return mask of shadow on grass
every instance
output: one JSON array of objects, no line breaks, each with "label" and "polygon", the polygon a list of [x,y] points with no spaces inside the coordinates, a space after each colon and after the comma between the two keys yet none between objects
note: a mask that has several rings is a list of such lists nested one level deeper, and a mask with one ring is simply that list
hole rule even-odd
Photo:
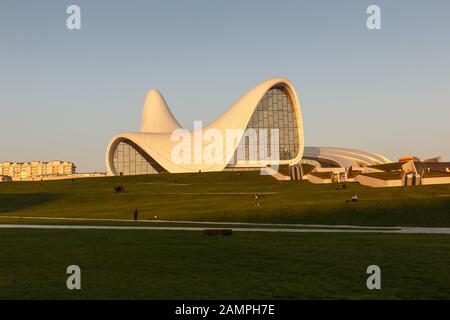
[{"label": "shadow on grass", "polygon": [[53,201],[59,198],[59,194],[42,192],[40,193],[32,193],[10,194],[0,194],[0,214],[2,213],[13,212],[40,205],[47,202]]}]

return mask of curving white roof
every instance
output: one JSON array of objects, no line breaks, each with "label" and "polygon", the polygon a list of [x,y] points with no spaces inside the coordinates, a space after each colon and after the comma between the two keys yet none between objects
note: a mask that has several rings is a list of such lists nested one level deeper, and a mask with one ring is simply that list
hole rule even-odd
[{"label": "curving white roof", "polygon": [[309,157],[328,160],[331,160],[338,163],[341,167],[347,167],[354,166],[352,167],[367,166],[381,164],[391,163],[392,161],[386,157],[378,154],[361,150],[354,149],[348,148],[326,147],[304,147],[304,156]]},{"label": "curving white roof", "polygon": [[[106,166],[109,174],[116,174],[113,169],[113,152],[118,143],[126,139],[133,141],[165,169],[169,172],[176,173],[206,171],[222,171],[230,161],[254,112],[259,102],[268,90],[276,86],[281,86],[286,89],[291,98],[297,123],[300,148],[298,153],[294,159],[272,162],[266,162],[250,163],[246,166],[264,166],[268,164],[277,164],[298,163],[303,155],[304,137],[301,110],[297,94],[293,86],[286,78],[273,78],[260,83],[243,95],[224,113],[214,121],[205,127],[196,131],[186,131],[193,136],[200,130],[215,129],[225,137],[227,129],[237,129],[243,131],[233,140],[230,149],[224,146],[223,159],[220,163],[208,164],[202,160],[198,163],[178,164],[173,162],[171,158],[172,149],[180,143],[171,139],[173,130],[182,128],[172,114],[160,93],[155,90],[150,90],[146,99],[142,119],[141,132],[129,132],[116,135],[109,142],[106,153]],[[191,148],[191,159],[203,158],[202,154],[209,143],[202,140],[202,148]]]}]

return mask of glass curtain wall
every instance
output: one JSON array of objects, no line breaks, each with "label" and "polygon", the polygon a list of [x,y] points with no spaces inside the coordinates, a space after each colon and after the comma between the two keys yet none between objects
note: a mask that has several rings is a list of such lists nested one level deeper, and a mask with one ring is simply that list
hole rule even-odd
[{"label": "glass curtain wall", "polygon": [[114,151],[113,160],[114,168],[117,175],[132,175],[155,174],[160,173],[165,171],[155,160],[148,155],[138,146],[130,140],[125,140],[120,142],[117,146]]},{"label": "glass curtain wall", "polygon": [[[295,113],[293,111],[293,104],[289,95],[285,88],[281,87],[273,87],[265,94],[258,104],[250,120],[246,129],[248,135],[244,135],[240,142],[241,156],[245,158],[240,160],[257,160],[264,159],[264,155],[271,157],[271,150],[278,150],[279,154],[279,160],[287,160],[295,158],[299,150],[299,141],[297,121]],[[279,141],[275,141],[275,145],[272,145],[271,136],[271,129],[278,129]],[[259,150],[259,140],[261,136],[266,138],[267,144],[267,150]],[[236,150],[232,163],[236,164],[238,152]],[[252,132],[257,132],[257,139],[252,138]],[[259,131],[262,129],[266,129],[266,131]]]}]

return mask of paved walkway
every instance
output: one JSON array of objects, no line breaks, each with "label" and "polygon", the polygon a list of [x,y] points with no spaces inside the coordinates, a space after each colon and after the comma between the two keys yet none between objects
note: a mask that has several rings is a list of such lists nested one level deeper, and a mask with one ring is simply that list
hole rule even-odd
[{"label": "paved walkway", "polygon": [[277,180],[282,181],[287,181],[291,180],[291,177],[289,176],[284,175],[277,171],[269,167],[265,167],[267,168],[264,168],[265,172],[269,175],[270,175]]},{"label": "paved walkway", "polygon": [[[274,228],[231,228],[235,232],[273,232],[292,233],[376,233],[399,234],[450,234],[450,228],[434,228],[402,227],[398,229],[384,230],[377,229],[373,230],[353,229],[338,229],[334,228],[326,229],[306,229]],[[89,226],[81,225],[40,225],[18,224],[0,224],[0,229],[54,229],[97,230],[156,230],[179,231],[203,231],[205,227],[161,227],[139,226],[97,226],[93,225]],[[211,230],[215,228],[207,228]]]},{"label": "paved walkway", "polygon": [[256,195],[254,194],[262,195],[260,194],[267,195],[275,195],[280,193],[278,192],[147,192],[144,194],[149,195]]},{"label": "paved walkway", "polygon": [[[365,226],[351,225],[334,225],[312,224],[296,224],[274,223],[241,222],[228,222],[206,221],[178,220],[160,220],[154,219],[150,220],[146,219],[139,219],[138,223],[162,223],[185,224],[211,225],[244,226],[278,227],[290,227],[319,228],[342,229],[367,229],[374,230],[372,229],[389,230],[398,230],[402,227]],[[72,218],[68,217],[53,217],[31,216],[10,216],[0,215],[0,218],[13,219],[38,220],[73,221],[111,222],[134,222],[130,219],[98,218],[88,218],[76,217]]]}]

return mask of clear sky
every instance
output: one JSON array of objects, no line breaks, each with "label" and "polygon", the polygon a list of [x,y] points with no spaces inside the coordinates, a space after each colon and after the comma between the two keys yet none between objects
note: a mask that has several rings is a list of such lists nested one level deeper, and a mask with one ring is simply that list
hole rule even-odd
[{"label": "clear sky", "polygon": [[[194,120],[211,121],[221,114],[245,92],[259,82],[272,77],[286,77],[296,86],[302,107],[306,145],[353,147],[383,154],[393,159],[410,154],[425,157],[440,155],[450,162],[450,1],[373,0],[285,1],[246,0],[110,1],[103,0],[43,1],[1,0],[0,5],[0,161],[66,160],[75,162],[80,172],[105,170],[104,151],[110,138],[118,132],[138,131],[144,99],[148,89],[156,88],[161,91],[175,116],[184,127],[192,128]],[[366,27],[366,9],[371,3],[381,6],[382,30],[369,31]],[[66,7],[74,3],[81,7],[82,28],[78,31],[66,29]]]}]

